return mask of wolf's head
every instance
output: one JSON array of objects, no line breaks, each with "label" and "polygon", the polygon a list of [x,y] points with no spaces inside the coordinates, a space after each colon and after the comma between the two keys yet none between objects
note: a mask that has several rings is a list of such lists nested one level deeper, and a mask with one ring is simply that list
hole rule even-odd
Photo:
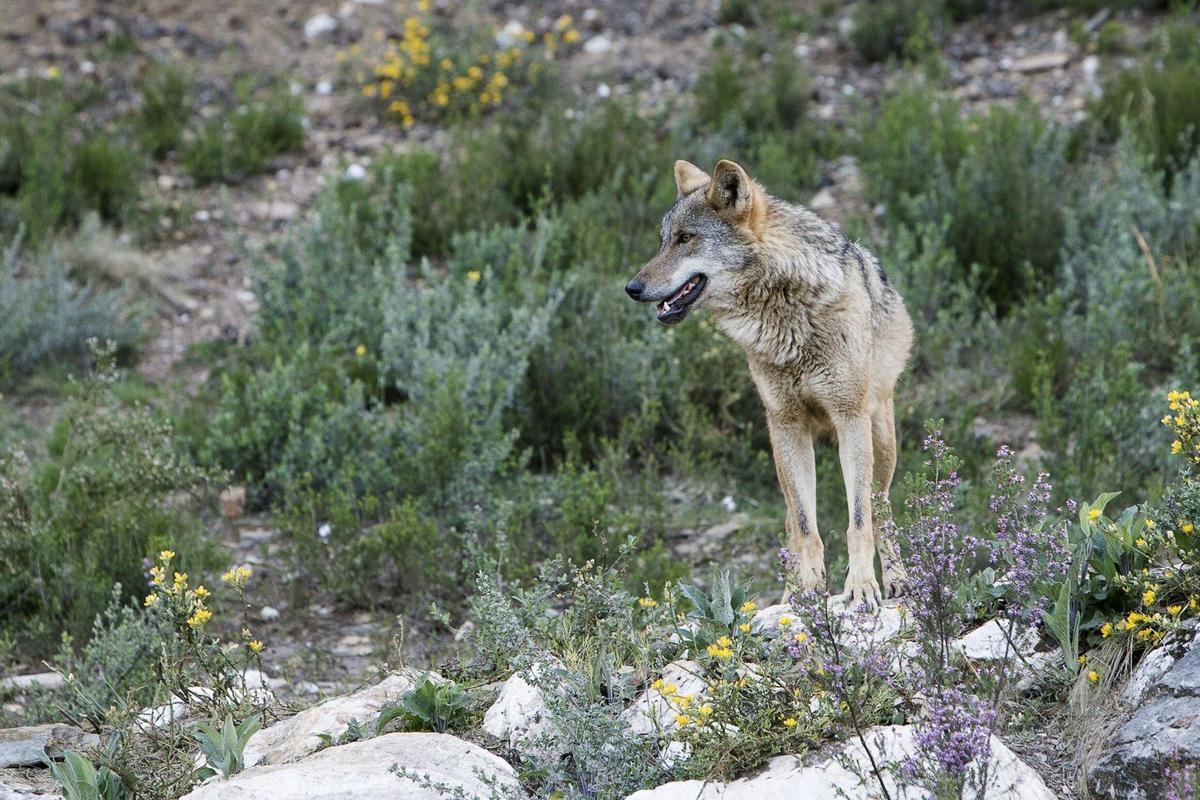
[{"label": "wolf's head", "polygon": [[711,177],[695,165],[681,160],[673,165],[678,199],[661,220],[661,249],[627,285],[626,291],[636,301],[657,303],[657,320],[665,324],[677,324],[695,307],[703,305],[718,311],[728,304],[747,267],[753,260],[757,242],[765,225],[766,196],[738,164],[725,160],[718,162]]}]

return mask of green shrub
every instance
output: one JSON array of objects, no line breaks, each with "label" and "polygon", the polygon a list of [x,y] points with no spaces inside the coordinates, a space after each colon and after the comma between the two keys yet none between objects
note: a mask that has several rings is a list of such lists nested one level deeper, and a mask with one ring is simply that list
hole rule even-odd
[{"label": "green shrub", "polygon": [[880,62],[892,57],[913,56],[933,47],[947,23],[947,10],[945,0],[901,0],[897,2],[875,2],[865,0],[856,5],[852,16],[853,24],[851,42],[860,57],[869,62]]},{"label": "green shrub", "polygon": [[1155,165],[1168,179],[1191,158],[1200,146],[1200,35],[1193,22],[1181,22],[1168,26],[1158,34],[1152,56],[1145,63],[1121,72],[1105,85],[1102,97],[1093,105],[1091,112],[1103,135],[1110,140],[1117,140],[1125,124],[1133,131],[1146,152],[1153,156]]},{"label": "green shrub", "polygon": [[[891,212],[902,212],[904,199],[923,193],[942,174],[953,175],[968,149],[969,135],[967,126],[961,117],[959,105],[950,98],[940,97],[931,87],[913,84],[903,87],[883,100],[877,116],[870,119],[864,117],[859,124],[862,134],[857,148],[868,190],[873,199],[886,205]],[[939,225],[942,220],[930,220]]]},{"label": "green shrub", "polygon": [[187,545],[192,569],[211,563],[212,550],[204,546],[197,520],[186,512],[181,498],[213,483],[218,473],[201,469],[176,456],[171,427],[143,406],[123,407],[113,394],[114,374],[109,366],[81,384],[49,441],[49,458],[33,462],[21,448],[4,453],[0,467],[0,630],[14,634],[34,652],[44,652],[65,632],[84,642],[97,615],[106,607],[113,583],[120,583],[132,593],[145,584],[142,559],[168,544]]},{"label": "green shrub", "polygon": [[52,362],[77,366],[86,363],[89,339],[111,340],[124,347],[132,344],[137,333],[138,324],[123,309],[123,294],[119,291],[102,291],[90,286],[78,286],[70,279],[64,266],[52,257],[20,259],[15,245],[0,254],[0,318],[5,322],[0,327],[0,387],[11,386],[16,379]]},{"label": "green shrub", "polygon": [[200,183],[237,180],[261,171],[274,156],[299,149],[303,145],[305,133],[302,121],[303,110],[302,101],[282,90],[277,90],[264,99],[254,100],[246,98],[242,104],[206,121],[189,144],[184,147],[182,157],[184,168]]},{"label": "green shrub", "polygon": [[114,133],[86,128],[78,117],[79,106],[57,79],[21,84],[0,94],[0,232],[11,236],[23,229],[26,242],[37,248],[56,229],[77,225],[87,211],[95,211],[108,221],[120,221],[134,211],[140,195],[137,180],[141,164],[138,155]]},{"label": "green shrub", "polygon": [[1052,283],[1064,230],[1064,197],[1069,198],[1073,179],[1067,160],[1067,138],[1062,128],[1041,118],[1029,104],[1012,109],[995,107],[964,122],[958,120],[955,105],[936,102],[928,90],[908,89],[885,103],[879,124],[865,134],[861,145],[869,188],[901,224],[945,226],[945,243],[952,249],[959,267],[957,281],[968,281],[1003,313],[1038,288]]},{"label": "green shrub", "polygon": [[182,143],[184,131],[192,114],[191,97],[192,88],[188,78],[181,68],[169,63],[154,62],[148,69],[139,90],[141,103],[137,115],[136,123],[142,147],[153,158],[162,159]]}]

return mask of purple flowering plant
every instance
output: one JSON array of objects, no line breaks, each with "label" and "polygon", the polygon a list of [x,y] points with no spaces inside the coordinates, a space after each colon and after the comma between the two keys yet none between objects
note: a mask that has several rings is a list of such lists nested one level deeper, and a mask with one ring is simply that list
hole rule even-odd
[{"label": "purple flowering plant", "polygon": [[[879,616],[863,610],[840,612],[820,593],[793,596],[791,602],[811,635],[809,641],[792,646],[791,653],[820,675],[842,703],[850,724],[869,756],[871,770],[885,797],[889,795],[881,773],[888,770],[907,785],[924,788],[939,799],[981,795],[988,785],[992,733],[1001,721],[1001,700],[1013,660],[1024,657],[1016,644],[1024,632],[1044,622],[1068,570],[1067,523],[1052,505],[1049,478],[1041,473],[1030,482],[1018,470],[1012,451],[1002,446],[994,463],[987,521],[971,530],[960,524],[958,461],[945,442],[937,425],[930,423],[923,444],[924,470],[906,479],[907,494],[901,518],[894,518],[885,497],[877,505],[877,523],[889,549],[900,561],[907,575],[902,605],[911,634],[909,642],[899,642],[874,635]],[[887,687],[896,701],[897,716],[913,719],[915,750],[897,763],[878,763],[858,721],[871,717],[860,698],[882,696],[862,690],[873,683]],[[984,664],[966,665],[954,642],[977,615],[976,576],[985,570],[996,577],[986,605],[992,609],[1006,642],[998,658]],[[791,561],[785,553],[785,571]]]}]

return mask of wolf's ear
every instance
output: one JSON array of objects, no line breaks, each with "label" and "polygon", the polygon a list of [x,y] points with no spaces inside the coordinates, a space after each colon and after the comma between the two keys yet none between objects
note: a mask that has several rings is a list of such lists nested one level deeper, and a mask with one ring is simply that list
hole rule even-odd
[{"label": "wolf's ear", "polygon": [[721,160],[716,165],[707,197],[710,206],[721,215],[733,222],[740,223],[749,221],[756,210],[753,206],[761,201],[748,175],[740,165],[728,160]]},{"label": "wolf's ear", "polygon": [[677,188],[677,197],[681,197],[699,188],[710,181],[710,176],[696,165],[684,160],[677,160],[674,165],[674,175]]}]

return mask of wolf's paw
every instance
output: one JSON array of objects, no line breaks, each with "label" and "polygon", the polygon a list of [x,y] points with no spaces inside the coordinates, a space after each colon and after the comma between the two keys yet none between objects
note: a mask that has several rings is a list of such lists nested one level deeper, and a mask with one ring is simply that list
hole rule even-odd
[{"label": "wolf's paw", "polygon": [[895,598],[904,595],[907,581],[907,576],[902,568],[891,568],[885,567],[883,571],[883,582],[882,589],[884,598]]},{"label": "wolf's paw", "polygon": [[826,587],[826,576],[823,568],[819,569],[813,568],[801,572],[793,576],[785,586],[781,603],[787,604],[794,594],[803,594]]},{"label": "wolf's paw", "polygon": [[861,607],[872,609],[879,607],[882,602],[881,588],[872,573],[857,574],[851,573],[847,577],[844,591],[841,598],[848,608]]}]

